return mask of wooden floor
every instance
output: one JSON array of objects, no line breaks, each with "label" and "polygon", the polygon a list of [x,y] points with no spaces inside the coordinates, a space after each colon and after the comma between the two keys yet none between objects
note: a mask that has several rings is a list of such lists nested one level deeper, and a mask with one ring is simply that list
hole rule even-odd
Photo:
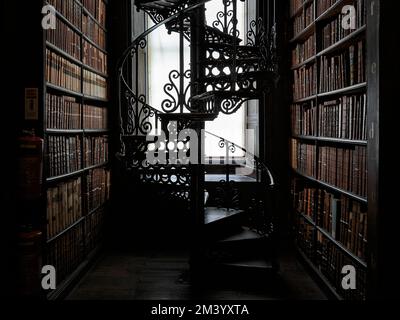
[{"label": "wooden floor", "polygon": [[256,286],[238,286],[233,282],[228,284],[208,285],[202,288],[191,285],[188,276],[188,254],[184,252],[162,251],[151,250],[137,253],[105,253],[94,266],[73,290],[66,300],[181,300],[196,299],[219,300],[284,300],[288,299],[303,300],[326,300],[326,297],[306,272],[302,266],[291,253],[280,258],[281,271],[276,281],[267,281]]}]

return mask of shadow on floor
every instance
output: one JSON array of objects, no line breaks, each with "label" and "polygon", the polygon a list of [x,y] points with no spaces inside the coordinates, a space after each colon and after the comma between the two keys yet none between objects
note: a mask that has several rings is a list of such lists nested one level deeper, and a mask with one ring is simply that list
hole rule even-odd
[{"label": "shadow on floor", "polygon": [[189,276],[188,253],[183,251],[171,251],[147,250],[142,252],[130,253],[104,253],[94,266],[70,293],[66,300],[200,300],[326,300],[326,297],[297,260],[294,254],[288,253],[280,258],[280,264],[281,270],[275,280],[251,281],[247,284],[230,281],[221,283],[207,283],[201,287],[191,285]]}]

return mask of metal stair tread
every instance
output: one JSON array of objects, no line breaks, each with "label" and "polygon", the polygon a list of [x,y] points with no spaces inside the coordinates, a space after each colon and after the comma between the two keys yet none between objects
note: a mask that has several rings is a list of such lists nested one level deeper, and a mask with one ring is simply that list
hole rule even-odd
[{"label": "metal stair tread", "polygon": [[[202,65],[215,65],[232,64],[234,61],[234,59],[210,59],[210,58],[201,62]],[[238,64],[245,63],[252,63],[262,60],[262,58],[260,57],[252,57],[250,58],[237,58],[236,61]]]},{"label": "metal stair tread", "polygon": [[218,114],[214,113],[165,113],[160,115],[160,118],[162,118],[168,121],[178,120],[197,121],[211,121],[215,120],[218,116]]},{"label": "metal stair tread", "polygon": [[[234,181],[239,183],[243,182],[247,182],[256,183],[257,181],[255,178],[247,176],[239,175],[230,175],[230,181]],[[219,182],[223,180],[226,180],[226,175],[224,174],[206,174],[205,177],[205,182]]]},{"label": "metal stair tread", "polygon": [[263,237],[259,234],[247,228],[243,228],[241,232],[227,237],[218,241],[220,243],[236,242],[243,241],[252,240],[256,240],[263,239]]},{"label": "metal stair tread", "polygon": [[202,94],[195,96],[192,97],[192,102],[198,100],[200,101],[204,99],[208,99],[217,96],[224,99],[229,98],[236,98],[234,97],[241,98],[249,98],[253,97],[256,98],[260,96],[256,93],[251,93],[243,91],[209,91]]},{"label": "metal stair tread", "polygon": [[235,216],[244,212],[243,210],[239,210],[231,209],[229,210],[225,208],[210,207],[206,207],[204,217],[205,215],[205,224],[210,224],[215,222],[220,221],[226,218]]},{"label": "metal stair tread", "polygon": [[223,37],[228,38],[232,40],[236,40],[237,45],[238,44],[243,41],[243,40],[239,38],[232,35],[226,33],[222,31],[217,28],[207,25],[205,25],[205,28],[209,31],[213,32]]},{"label": "metal stair tread", "polygon": [[152,0],[148,1],[136,1],[136,6],[140,7],[138,8],[142,8],[159,9],[164,10],[176,7],[178,5],[183,1],[180,0]]},{"label": "metal stair tread", "polygon": [[[218,28],[207,25],[205,25],[206,32],[211,32],[215,34],[224,38],[232,40],[236,40],[236,44],[239,45],[243,40],[237,37],[235,37],[220,30]],[[168,24],[168,29],[171,31],[175,32],[179,32],[180,28],[179,24],[172,22]],[[183,24],[183,31],[185,31],[186,32],[190,30],[190,21],[185,20]]]},{"label": "metal stair tread", "polygon": [[[264,70],[262,71],[251,71],[247,72],[239,73],[236,74],[238,78],[250,77],[252,76],[254,77],[266,75],[270,73],[269,71],[264,71]],[[217,80],[227,78],[231,79],[232,77],[232,75],[216,75],[218,76],[210,75],[212,76],[207,76],[202,79],[211,80],[215,79]]]},{"label": "metal stair tread", "polygon": [[255,52],[260,52],[261,48],[257,46],[241,45],[235,45],[227,43],[220,43],[206,42],[205,45],[208,48],[222,49],[226,49],[227,48],[232,49],[236,48],[238,50],[245,50]]},{"label": "metal stair tread", "polygon": [[234,261],[224,261],[216,262],[216,264],[229,267],[242,268],[248,268],[260,270],[272,270],[273,268],[273,263],[264,259],[258,258],[259,259],[256,258],[252,259],[242,259]]}]

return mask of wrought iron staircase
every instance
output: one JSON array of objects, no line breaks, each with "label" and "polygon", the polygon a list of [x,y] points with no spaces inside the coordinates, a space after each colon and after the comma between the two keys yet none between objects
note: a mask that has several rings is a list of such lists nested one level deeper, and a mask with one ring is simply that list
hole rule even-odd
[{"label": "wrought iron staircase", "polygon": [[[205,121],[214,121],[220,113],[229,115],[238,111],[247,101],[261,98],[273,87],[276,74],[274,63],[274,47],[269,40],[261,19],[251,22],[246,45],[237,32],[237,0],[212,0],[222,1],[223,9],[211,27],[205,21],[205,0],[136,0],[137,9],[146,12],[155,25],[136,38],[122,56],[119,66],[119,86],[120,138],[121,150],[117,155],[135,184],[150,187],[160,200],[175,203],[179,202],[190,217],[192,252],[191,271],[202,273],[212,270],[220,270],[224,273],[228,270],[244,270],[268,272],[276,270],[274,217],[267,203],[273,200],[275,182],[269,168],[253,154],[226,139],[204,130]],[[190,70],[185,70],[181,56],[180,70],[172,70],[169,76],[170,82],[163,87],[167,97],[160,106],[152,106],[147,103],[147,93],[140,90],[139,53],[147,48],[149,34],[164,25],[169,33],[179,33],[181,54],[184,41],[190,41]],[[226,154],[216,167],[224,169],[216,174],[212,172],[212,167],[203,156],[204,138],[214,141]],[[232,162],[232,157],[239,149],[244,156]]]}]

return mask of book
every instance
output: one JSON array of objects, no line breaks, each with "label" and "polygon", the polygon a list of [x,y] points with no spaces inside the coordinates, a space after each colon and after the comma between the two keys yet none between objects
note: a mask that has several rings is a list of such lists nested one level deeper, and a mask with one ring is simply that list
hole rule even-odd
[{"label": "book", "polygon": [[82,169],[81,153],[82,141],[80,135],[70,136],[50,135],[47,139],[48,176],[53,177],[60,176],[78,171],[78,170]]},{"label": "book", "polygon": [[103,164],[108,162],[108,136],[86,136],[83,140],[84,151],[83,158],[83,163],[85,167],[89,167]]},{"label": "book", "polygon": [[79,93],[81,92],[81,80],[82,74],[80,66],[47,49],[46,50],[46,81],[51,84]]},{"label": "book", "polygon": [[320,68],[320,73],[319,92],[322,93],[341,89],[365,82],[365,61],[364,42],[360,41],[355,44],[349,46],[344,52],[330,56],[323,56],[319,58]]},{"label": "book", "polygon": [[308,27],[314,22],[314,2],[312,1],[307,3],[304,9],[301,13],[300,15],[294,17],[293,22],[293,36],[295,37]]},{"label": "book", "polygon": [[315,34],[313,34],[303,42],[298,43],[295,48],[292,52],[292,65],[295,66],[300,64],[306,61],[312,57],[316,54],[315,38]]},{"label": "book", "polygon": [[319,136],[333,138],[363,141],[367,141],[367,100],[366,94],[361,94],[357,95],[343,96],[333,100],[321,102],[318,107],[318,113],[319,117],[318,121],[319,125],[318,128]]},{"label": "book", "polygon": [[365,25],[365,0],[358,0],[349,4],[354,6],[355,18],[355,29],[347,28],[343,28],[343,22],[347,17],[340,12],[335,16],[333,20],[329,20],[323,27],[321,33],[322,45],[322,49],[325,49],[333,45],[351,34]]},{"label": "book", "polygon": [[69,180],[47,190],[47,239],[51,239],[80,219],[83,214],[81,203],[81,178],[76,178],[78,179]]}]

